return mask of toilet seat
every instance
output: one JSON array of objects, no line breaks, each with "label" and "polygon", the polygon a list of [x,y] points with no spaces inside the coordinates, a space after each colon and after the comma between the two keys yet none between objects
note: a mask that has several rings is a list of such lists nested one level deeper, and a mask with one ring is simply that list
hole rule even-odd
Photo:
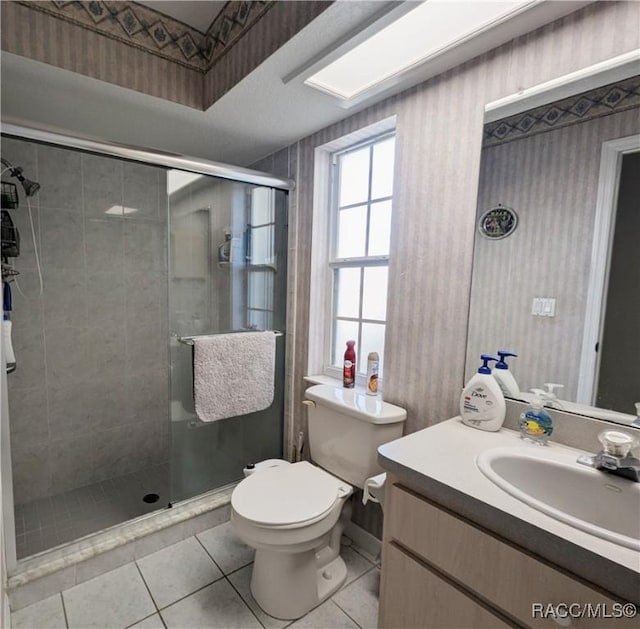
[{"label": "toilet seat", "polygon": [[268,527],[290,527],[294,525],[308,525],[320,519],[334,508],[336,502],[352,492],[352,486],[313,465],[305,461],[281,467],[270,468],[247,478],[237,485],[232,495],[231,504],[234,511],[243,518],[259,526]]}]

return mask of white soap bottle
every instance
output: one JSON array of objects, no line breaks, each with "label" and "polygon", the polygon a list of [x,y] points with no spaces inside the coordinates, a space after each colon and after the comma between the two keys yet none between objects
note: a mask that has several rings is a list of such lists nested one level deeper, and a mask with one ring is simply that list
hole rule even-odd
[{"label": "white soap bottle", "polygon": [[491,361],[497,361],[497,358],[484,354],[480,356],[483,363],[476,374],[472,377],[463,390],[460,402],[460,415],[464,424],[484,431],[498,431],[504,422],[506,410],[506,406],[503,394],[487,363]]},{"label": "white soap bottle", "polygon": [[497,353],[499,358],[494,367],[492,374],[500,387],[504,395],[513,398],[518,398],[520,393],[519,387],[515,379],[506,362],[505,358],[510,357],[517,357],[517,354],[503,350],[499,350]]}]

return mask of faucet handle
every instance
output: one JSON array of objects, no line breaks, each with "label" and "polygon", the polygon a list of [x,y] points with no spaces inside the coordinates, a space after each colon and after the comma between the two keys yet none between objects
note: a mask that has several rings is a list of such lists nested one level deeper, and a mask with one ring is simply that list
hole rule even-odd
[{"label": "faucet handle", "polygon": [[627,433],[619,431],[608,430],[602,432],[597,436],[603,447],[603,451],[607,454],[618,457],[625,457],[636,444],[636,439]]}]

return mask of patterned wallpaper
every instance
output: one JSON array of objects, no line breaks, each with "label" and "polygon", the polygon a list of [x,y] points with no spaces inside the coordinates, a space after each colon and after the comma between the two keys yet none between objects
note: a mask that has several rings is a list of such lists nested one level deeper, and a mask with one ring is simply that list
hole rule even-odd
[{"label": "patterned wallpaper", "polygon": [[[476,209],[485,104],[535,85],[640,47],[637,2],[605,2],[593,4],[515,40],[291,145],[292,172],[296,172],[297,188],[291,195],[290,223],[292,284],[296,289],[290,299],[288,334],[292,357],[287,369],[293,391],[287,408],[285,452],[289,452],[299,431],[305,429],[306,417],[301,402],[306,385],[303,380],[308,364],[309,312],[311,276],[311,233],[313,210],[315,148],[392,115],[397,115],[396,161],[388,308],[384,399],[404,407],[409,412],[405,430],[410,433],[456,415],[464,376]],[[380,530],[377,512],[358,509],[357,522],[372,531]]]},{"label": "patterned wallpaper", "polygon": [[136,2],[119,0],[1,0],[0,5],[2,50],[204,111],[315,17],[332,4],[332,0],[277,2],[273,0],[228,1],[205,33]]}]

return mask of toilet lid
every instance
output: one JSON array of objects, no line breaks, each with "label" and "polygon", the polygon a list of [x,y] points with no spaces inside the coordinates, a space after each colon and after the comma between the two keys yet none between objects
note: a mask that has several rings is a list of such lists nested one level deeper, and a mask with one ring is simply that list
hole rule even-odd
[{"label": "toilet lid", "polygon": [[352,490],[351,486],[321,469],[307,462],[300,462],[287,466],[271,468],[252,475],[239,483],[233,492],[231,500],[232,507],[237,514],[246,519],[265,526],[299,524],[318,517],[332,508],[337,500],[350,494]]}]

